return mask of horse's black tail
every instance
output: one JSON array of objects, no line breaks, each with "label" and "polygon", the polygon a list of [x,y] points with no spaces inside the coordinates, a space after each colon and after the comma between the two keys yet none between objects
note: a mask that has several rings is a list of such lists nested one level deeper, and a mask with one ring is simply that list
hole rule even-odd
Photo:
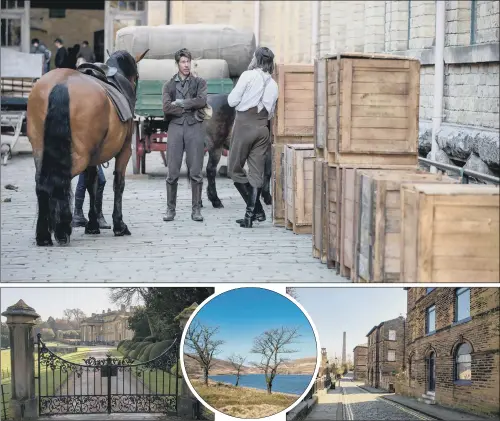
[{"label": "horse's black tail", "polygon": [[72,142],[70,120],[70,99],[67,84],[56,84],[49,95],[47,113],[44,128],[44,143],[42,161],[38,183],[38,189],[48,196],[48,219],[50,231],[54,232],[55,239],[62,244],[69,242],[72,218],[71,206]]}]

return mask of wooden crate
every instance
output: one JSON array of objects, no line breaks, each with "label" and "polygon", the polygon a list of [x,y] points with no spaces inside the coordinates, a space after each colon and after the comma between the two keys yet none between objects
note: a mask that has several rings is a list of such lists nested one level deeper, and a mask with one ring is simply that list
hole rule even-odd
[{"label": "wooden crate", "polygon": [[328,166],[323,159],[316,158],[314,162],[313,187],[313,212],[312,229],[313,251],[313,257],[320,259],[322,263],[327,263],[327,234],[328,230],[326,206],[326,179]]},{"label": "wooden crate", "polygon": [[471,185],[415,184],[402,184],[401,191],[401,278],[401,282],[500,282],[499,214],[499,186]]},{"label": "wooden crate", "polygon": [[284,175],[283,171],[284,149],[284,145],[272,145],[272,213],[273,225],[284,227],[285,225],[285,212],[284,189]]},{"label": "wooden crate", "polygon": [[[327,239],[327,267],[334,268],[343,276],[351,278],[351,272],[353,252],[352,252],[354,237],[354,226],[353,221],[355,220],[358,206],[355,200],[357,196],[355,193],[356,187],[355,179],[352,175],[357,168],[350,165],[346,166],[336,165],[332,166],[328,165],[326,181],[327,185],[326,190],[326,208],[328,222]],[[381,168],[375,167],[371,167],[368,165],[360,168],[370,170],[384,170],[405,171],[407,172],[416,171],[416,166],[385,166]]]},{"label": "wooden crate", "polygon": [[356,282],[400,282],[400,253],[401,213],[400,188],[403,183],[425,183],[458,184],[459,180],[439,174],[431,174],[424,171],[405,172],[401,171],[367,171],[361,170],[357,171],[359,182],[358,190],[354,193],[358,196],[358,212],[352,226],[356,233],[356,243],[352,242],[348,244],[345,240],[343,250],[350,250],[353,257],[349,263],[354,263],[354,273],[351,279]]},{"label": "wooden crate", "polygon": [[273,138],[275,144],[308,144],[313,143],[314,125],[314,66],[307,64],[294,64],[286,65],[282,64],[277,66],[275,78],[278,84],[279,89],[279,93],[273,125]]},{"label": "wooden crate", "polygon": [[314,158],[314,144],[290,144],[285,146],[285,158],[284,162],[285,172],[285,220],[287,229],[292,229],[295,234],[311,234],[312,230],[312,216]]},{"label": "wooden crate", "polygon": [[416,165],[418,161],[417,151],[418,137],[420,66],[419,60],[389,55],[370,55],[358,53],[343,53],[336,56],[328,56],[315,62],[315,122],[316,126],[315,143],[318,157],[322,157],[331,165],[370,165],[374,166],[397,165]]}]

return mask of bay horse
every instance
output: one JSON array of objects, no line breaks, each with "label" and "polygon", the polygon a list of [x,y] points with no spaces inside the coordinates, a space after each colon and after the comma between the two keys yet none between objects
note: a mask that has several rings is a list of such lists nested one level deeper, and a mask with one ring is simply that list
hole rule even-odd
[{"label": "bay horse", "polygon": [[[71,188],[71,181],[73,177],[85,171],[90,202],[89,220],[85,230],[86,234],[100,234],[95,205],[97,186],[97,165],[107,162],[115,157],[115,165],[113,187],[114,192],[113,229],[115,236],[131,235],[127,225],[123,222],[122,207],[122,200],[125,184],[125,171],[131,155],[131,142],[133,130],[133,118],[122,123],[114,105],[101,84],[93,77],[72,69],[54,69],[41,77],[34,86],[28,99],[27,112],[27,131],[29,140],[32,146],[36,172],[35,176],[38,205],[38,216],[36,230],[36,245],[41,246],[52,246],[52,232],[56,241],[61,245],[68,244],[72,233]],[[148,50],[134,59],[127,51],[119,50],[110,55],[106,63],[110,68],[117,68],[112,80],[129,93],[127,97],[133,117],[135,103],[135,93],[139,76],[137,64],[146,54]]]}]

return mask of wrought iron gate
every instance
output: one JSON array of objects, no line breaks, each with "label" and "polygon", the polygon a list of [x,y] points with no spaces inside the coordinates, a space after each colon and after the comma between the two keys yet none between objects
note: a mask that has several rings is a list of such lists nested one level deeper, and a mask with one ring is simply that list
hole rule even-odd
[{"label": "wrought iron gate", "polygon": [[126,358],[120,359],[107,354],[105,358],[99,359],[92,357],[83,360],[84,365],[68,361],[49,350],[38,333],[38,356],[36,377],[38,381],[39,415],[117,413],[162,413],[177,414],[179,386],[179,348],[177,339],[162,354],[151,360],[143,363],[135,363],[133,359]]}]

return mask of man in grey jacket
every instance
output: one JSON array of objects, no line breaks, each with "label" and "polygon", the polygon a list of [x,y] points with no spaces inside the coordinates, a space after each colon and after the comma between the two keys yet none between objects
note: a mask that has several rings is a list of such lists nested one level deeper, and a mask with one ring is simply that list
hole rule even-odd
[{"label": "man in grey jacket", "polygon": [[50,69],[51,51],[42,43],[40,43],[39,39],[35,38],[31,41],[32,46],[30,52],[33,54],[42,54],[44,55],[43,66],[43,74],[47,73]]},{"label": "man in grey jacket", "polygon": [[201,198],[203,183],[202,169],[205,143],[205,125],[201,110],[207,105],[207,85],[205,80],[191,74],[191,53],[186,49],[181,49],[175,55],[175,59],[178,66],[178,72],[163,87],[163,110],[166,119],[169,123],[168,132],[168,146],[167,163],[168,173],[166,181],[167,191],[167,210],[163,220],[172,221],[175,217],[177,186],[184,150],[186,153],[186,161],[191,179],[192,199],[192,220],[200,222],[204,220],[201,214]]}]

